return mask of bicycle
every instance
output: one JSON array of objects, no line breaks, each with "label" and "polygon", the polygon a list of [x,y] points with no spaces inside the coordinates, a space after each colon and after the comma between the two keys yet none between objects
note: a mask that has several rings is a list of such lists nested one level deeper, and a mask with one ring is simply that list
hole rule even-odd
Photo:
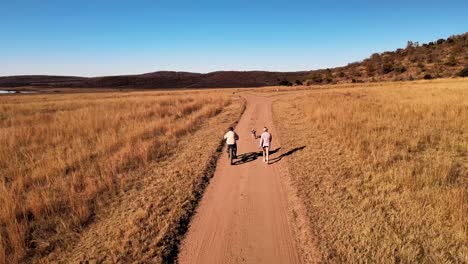
[{"label": "bicycle", "polygon": [[236,157],[237,146],[235,145],[228,145],[228,159],[231,165],[233,165],[233,161]]}]

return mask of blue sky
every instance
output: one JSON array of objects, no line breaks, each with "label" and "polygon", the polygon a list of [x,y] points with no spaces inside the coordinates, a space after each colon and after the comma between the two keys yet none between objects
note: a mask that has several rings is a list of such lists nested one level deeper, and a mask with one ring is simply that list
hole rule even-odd
[{"label": "blue sky", "polygon": [[174,1],[66,0],[0,0],[0,76],[27,74],[98,76],[104,75],[133,74],[163,70],[206,72],[218,70],[255,70],[288,71],[307,70],[339,66],[363,59],[373,53],[404,47],[408,40],[426,42],[468,31],[468,1],[397,0],[389,1],[276,1],[243,1],[206,1]]}]

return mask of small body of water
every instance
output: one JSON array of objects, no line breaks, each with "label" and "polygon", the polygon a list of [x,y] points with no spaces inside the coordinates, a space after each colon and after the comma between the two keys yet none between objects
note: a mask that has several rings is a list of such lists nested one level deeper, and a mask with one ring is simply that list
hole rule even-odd
[{"label": "small body of water", "polygon": [[4,90],[0,90],[0,94],[8,94],[23,93],[34,93],[36,92],[30,91],[12,91]]}]

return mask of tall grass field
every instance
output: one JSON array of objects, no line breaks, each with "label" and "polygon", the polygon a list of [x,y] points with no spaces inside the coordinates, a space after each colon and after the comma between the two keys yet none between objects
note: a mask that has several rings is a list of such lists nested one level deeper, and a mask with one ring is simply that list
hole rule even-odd
[{"label": "tall grass field", "polygon": [[[118,190],[126,181],[130,172],[155,162],[163,161],[178,151],[177,146],[186,136],[204,128],[204,124],[233,104],[231,99],[225,92],[164,92],[96,93],[53,95],[16,95],[0,96],[0,263],[20,262],[23,257],[41,250],[46,253],[54,248],[67,233],[79,230],[89,222],[97,209],[99,198]],[[230,111],[238,115],[240,106],[236,103]],[[193,164],[206,162],[196,158],[186,162]],[[218,142],[216,136],[207,140]]]},{"label": "tall grass field", "polygon": [[289,158],[291,176],[306,207],[310,226],[325,262],[336,263],[347,263],[359,260],[371,263],[467,263],[468,257],[468,81],[463,79],[448,80],[369,84],[337,89],[333,88],[305,91],[281,97],[273,107],[275,119],[284,148],[305,147]]}]

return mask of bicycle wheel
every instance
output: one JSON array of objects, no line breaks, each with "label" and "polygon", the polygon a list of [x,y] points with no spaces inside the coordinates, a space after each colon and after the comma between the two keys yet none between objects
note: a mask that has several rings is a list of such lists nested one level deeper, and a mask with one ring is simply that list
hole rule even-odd
[{"label": "bicycle wheel", "polygon": [[233,163],[233,161],[234,151],[232,147],[230,147],[229,150],[229,159],[231,166]]}]

